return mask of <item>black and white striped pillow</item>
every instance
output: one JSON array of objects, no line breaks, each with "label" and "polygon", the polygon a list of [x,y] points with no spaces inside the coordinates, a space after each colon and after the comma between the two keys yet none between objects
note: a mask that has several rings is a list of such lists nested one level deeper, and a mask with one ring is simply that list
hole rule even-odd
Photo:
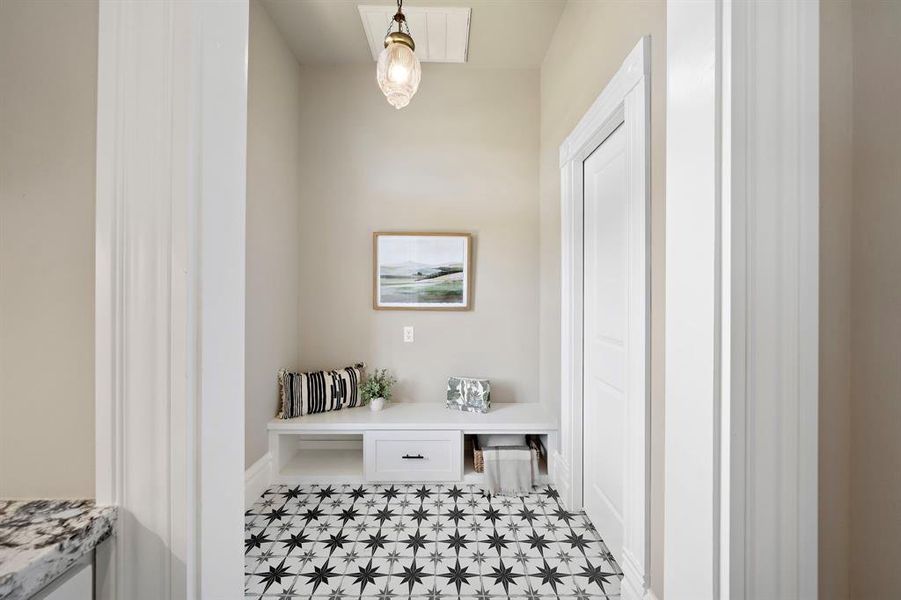
[{"label": "black and white striped pillow", "polygon": [[360,363],[340,370],[300,373],[280,370],[278,374],[281,399],[281,410],[278,417],[285,419],[340,409],[346,407],[354,407],[360,404],[358,385],[362,379],[364,364]]}]

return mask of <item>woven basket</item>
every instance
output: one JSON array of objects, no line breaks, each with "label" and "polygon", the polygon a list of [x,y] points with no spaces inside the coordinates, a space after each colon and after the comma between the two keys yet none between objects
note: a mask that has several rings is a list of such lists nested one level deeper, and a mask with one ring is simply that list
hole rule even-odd
[{"label": "woven basket", "polygon": [[[476,473],[484,473],[484,461],[482,449],[480,448],[477,436],[472,436],[473,456],[474,469]],[[540,443],[537,438],[527,436],[526,441],[527,445],[532,449],[532,460],[533,464],[536,468],[542,451]]]}]

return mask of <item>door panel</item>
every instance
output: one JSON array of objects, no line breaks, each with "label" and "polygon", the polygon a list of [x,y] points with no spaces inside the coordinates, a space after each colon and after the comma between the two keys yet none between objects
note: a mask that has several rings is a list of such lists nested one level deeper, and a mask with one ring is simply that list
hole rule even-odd
[{"label": "door panel", "polygon": [[583,338],[584,342],[583,389],[584,507],[589,517],[617,560],[621,559],[623,536],[624,433],[627,395],[628,268],[628,201],[627,197],[624,128],[620,125],[584,162],[584,293]]}]

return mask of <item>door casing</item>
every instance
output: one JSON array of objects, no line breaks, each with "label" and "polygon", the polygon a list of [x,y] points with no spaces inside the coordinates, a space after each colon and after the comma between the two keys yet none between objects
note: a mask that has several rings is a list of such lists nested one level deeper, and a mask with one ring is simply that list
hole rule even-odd
[{"label": "door casing", "polygon": [[99,2],[96,222],[95,342],[96,502],[119,507],[116,534],[97,550],[94,591],[98,599],[169,600],[240,597],[243,592],[244,376],[245,208],[248,0],[227,2],[160,0],[153,2]]},{"label": "door casing", "polygon": [[650,329],[649,206],[649,126],[650,38],[645,36],[639,42],[560,148],[562,222],[561,389],[561,448],[552,455],[554,477],[564,503],[573,510],[583,506],[583,437],[582,433],[583,399],[583,276],[584,226],[583,161],[620,125],[624,126],[626,137],[626,172],[629,209],[629,314],[635,316],[629,321],[628,395],[642,400],[628,403],[624,436],[623,539],[620,566],[623,571],[622,594],[624,599],[645,597],[649,588],[650,453],[649,336]]}]

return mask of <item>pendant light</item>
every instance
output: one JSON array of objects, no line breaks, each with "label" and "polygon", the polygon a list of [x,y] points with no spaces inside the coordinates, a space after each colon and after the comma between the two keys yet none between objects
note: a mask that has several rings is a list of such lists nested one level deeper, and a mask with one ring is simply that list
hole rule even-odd
[{"label": "pendant light", "polygon": [[[377,81],[388,102],[398,110],[408,105],[411,99],[418,89],[421,77],[421,68],[420,63],[414,52],[415,45],[405,18],[402,12],[402,0],[397,0],[397,12],[393,18],[384,41],[384,48],[378,57],[377,66]],[[391,31],[396,22],[398,31]]]}]

